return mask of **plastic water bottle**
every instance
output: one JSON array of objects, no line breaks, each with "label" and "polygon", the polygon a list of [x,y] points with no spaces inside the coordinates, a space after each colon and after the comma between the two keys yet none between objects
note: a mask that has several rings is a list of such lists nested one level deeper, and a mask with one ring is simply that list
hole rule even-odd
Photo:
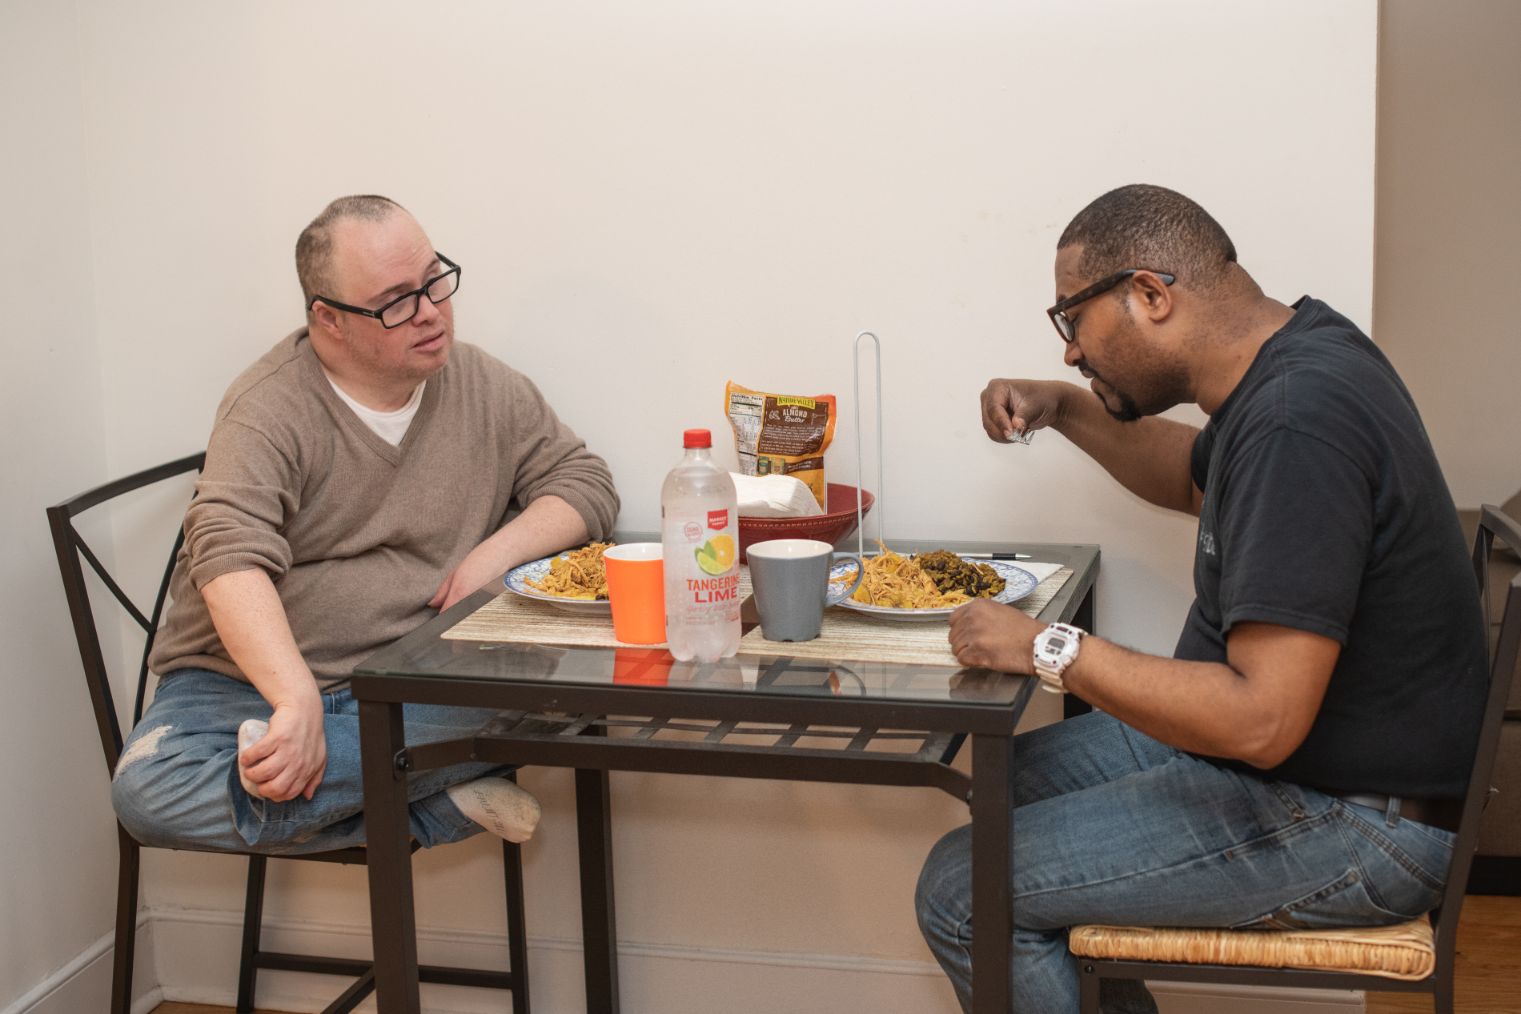
[{"label": "plastic water bottle", "polygon": [[711,435],[708,429],[684,430],[684,457],[663,482],[661,497],[662,533],[667,642],[670,653],[679,661],[713,662],[736,654],[741,636],[736,488],[729,474],[711,461]]}]

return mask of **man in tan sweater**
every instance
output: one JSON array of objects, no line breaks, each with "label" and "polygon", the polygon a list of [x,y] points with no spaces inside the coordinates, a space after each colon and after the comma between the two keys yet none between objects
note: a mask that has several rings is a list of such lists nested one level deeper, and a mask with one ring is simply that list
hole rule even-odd
[{"label": "man in tan sweater", "polygon": [[[232,383],[218,410],[172,583],[173,604],[150,661],[161,680],[152,705],[128,740],[113,785],[113,801],[124,826],[144,844],[279,853],[336,849],[364,841],[357,713],[346,678],[355,663],[520,563],[611,533],[619,503],[606,465],[558,418],[530,380],[473,346],[454,342],[453,306],[461,269],[436,249],[411,215],[386,198],[364,196],[337,199],[303,231],[297,245],[297,264],[309,324],[284,339]],[[488,830],[514,841],[528,838],[538,817],[538,803],[493,768],[474,763],[414,775],[409,782],[412,833],[425,847]],[[416,743],[467,735],[485,720],[474,708],[408,707],[408,734]]]}]

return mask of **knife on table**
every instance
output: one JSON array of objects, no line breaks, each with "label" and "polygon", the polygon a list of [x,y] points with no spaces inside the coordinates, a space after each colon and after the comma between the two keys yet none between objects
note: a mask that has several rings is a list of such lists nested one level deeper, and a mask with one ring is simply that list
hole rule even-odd
[{"label": "knife on table", "polygon": [[968,552],[956,554],[964,558],[971,559],[1016,560],[1029,560],[1033,558],[1030,554],[1022,553],[980,552]]}]

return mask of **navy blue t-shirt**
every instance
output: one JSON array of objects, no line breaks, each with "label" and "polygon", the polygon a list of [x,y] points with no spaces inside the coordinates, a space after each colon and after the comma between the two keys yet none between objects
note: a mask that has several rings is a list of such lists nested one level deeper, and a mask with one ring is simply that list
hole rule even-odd
[{"label": "navy blue t-shirt", "polygon": [[1247,373],[1197,437],[1192,454],[1193,480],[1203,491],[1194,573],[1196,597],[1174,653],[1179,659],[1226,662],[1226,636],[1236,622],[1265,622],[1321,634],[1343,645],[1320,710],[1302,746],[1266,776],[1335,792],[1375,792],[1415,798],[1448,798],[1463,794],[1481,719],[1487,683],[1487,656],[1477,586],[1454,506],[1413,401],[1388,360],[1356,326],[1323,303],[1305,296],[1290,321],[1262,347]]}]

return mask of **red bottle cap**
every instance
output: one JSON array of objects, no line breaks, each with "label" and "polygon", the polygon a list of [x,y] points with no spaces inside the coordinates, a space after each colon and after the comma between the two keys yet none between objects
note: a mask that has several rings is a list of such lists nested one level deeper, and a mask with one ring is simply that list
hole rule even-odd
[{"label": "red bottle cap", "polygon": [[711,432],[707,429],[702,429],[686,429],[683,434],[683,448],[711,448]]}]

